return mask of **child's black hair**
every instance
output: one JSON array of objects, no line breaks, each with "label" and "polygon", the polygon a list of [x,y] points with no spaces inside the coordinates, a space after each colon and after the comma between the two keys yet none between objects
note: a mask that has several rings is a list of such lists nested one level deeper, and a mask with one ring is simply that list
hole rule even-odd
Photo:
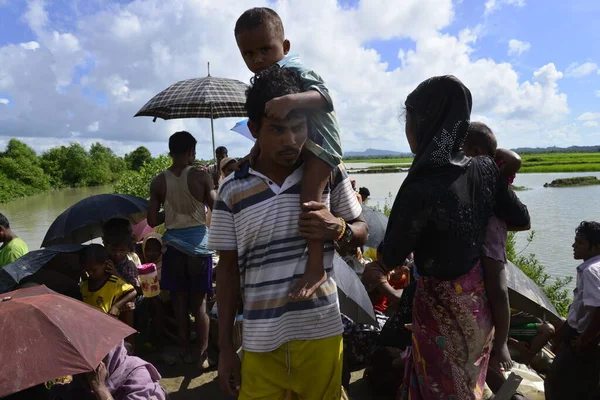
[{"label": "child's black hair", "polygon": [[82,252],[81,257],[81,264],[84,265],[92,263],[96,264],[97,263],[103,263],[109,260],[110,256],[108,252],[104,246],[97,244],[91,244],[85,248]]},{"label": "child's black hair", "polygon": [[130,246],[134,243],[134,238],[131,224],[129,220],[121,218],[115,218],[106,222],[102,228],[103,232],[103,240],[105,244],[118,245],[125,245]]},{"label": "child's black hair", "polygon": [[[258,73],[251,81],[251,85],[246,94],[246,99],[245,108],[247,112],[249,120],[255,123],[260,127],[262,119],[265,115],[265,106],[267,102],[277,97],[304,92],[303,83],[298,73],[290,68],[282,68],[277,64]],[[287,115],[290,117],[298,111],[294,110]]]},{"label": "child's black hair", "polygon": [[464,144],[464,148],[475,148],[477,147],[483,149],[488,155],[493,157],[497,148],[497,141],[493,132],[488,126],[480,122],[471,122],[469,126]]},{"label": "child's black hair", "polygon": [[234,30],[234,34],[236,37],[242,33],[260,27],[266,26],[271,30],[273,34],[279,36],[283,42],[285,37],[283,24],[279,15],[272,9],[265,7],[256,7],[258,8],[253,8],[246,11],[238,18]]},{"label": "child's black hair", "polygon": [[582,221],[576,230],[576,234],[579,235],[584,236],[587,240],[589,242],[590,248],[596,245],[600,245],[600,223],[593,221]]}]

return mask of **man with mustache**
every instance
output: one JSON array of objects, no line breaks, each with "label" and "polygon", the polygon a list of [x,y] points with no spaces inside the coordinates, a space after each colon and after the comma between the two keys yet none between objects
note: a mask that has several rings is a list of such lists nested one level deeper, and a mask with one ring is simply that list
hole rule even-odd
[{"label": "man with mustache", "polygon": [[[300,205],[300,189],[303,173],[301,154],[310,124],[310,111],[293,109],[283,121],[265,116],[265,104],[271,99],[304,91],[302,81],[296,71],[276,65],[257,74],[247,94],[246,108],[249,119],[248,126],[262,149],[251,169],[248,162],[221,183],[218,197],[214,204],[208,247],[220,251],[217,297],[219,313],[219,375],[222,389],[240,399],[280,399],[290,395],[299,399],[341,399],[342,347],[342,325],[337,296],[337,287],[331,275],[335,241],[358,247],[365,243],[368,229],[346,171],[341,167],[336,168],[323,193],[323,203],[311,202]],[[305,271],[307,259],[307,240],[317,240],[325,243],[324,267],[328,277],[310,297],[300,300],[289,296],[290,289]],[[243,335],[243,362],[239,360],[233,345],[232,330],[241,292],[243,293],[244,316]]]}]

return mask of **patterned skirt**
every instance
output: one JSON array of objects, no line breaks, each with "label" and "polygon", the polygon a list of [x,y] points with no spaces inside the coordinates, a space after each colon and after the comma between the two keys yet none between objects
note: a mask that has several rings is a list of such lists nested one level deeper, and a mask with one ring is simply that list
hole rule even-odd
[{"label": "patterned skirt", "polygon": [[490,306],[486,297],[481,266],[477,264],[470,272],[452,281],[442,281],[432,277],[419,277],[413,305],[413,330],[412,347],[408,348],[405,354],[405,373],[403,383],[398,392],[398,399],[421,400],[474,400],[482,398],[493,335],[493,325]]}]

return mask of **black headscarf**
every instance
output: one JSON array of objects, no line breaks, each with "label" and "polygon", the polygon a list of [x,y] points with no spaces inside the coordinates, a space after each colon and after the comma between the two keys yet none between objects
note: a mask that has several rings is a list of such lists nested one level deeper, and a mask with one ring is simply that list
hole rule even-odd
[{"label": "black headscarf", "polygon": [[[431,78],[423,82],[408,96],[405,104],[407,111],[415,121],[418,144],[418,148],[413,162],[403,186],[410,184],[413,180],[435,174],[446,173],[448,167],[465,168],[470,159],[460,150],[467,134],[472,106],[472,99],[470,91],[455,76],[441,76]],[[401,187],[399,194],[403,191]]]},{"label": "black headscarf", "polygon": [[[455,177],[467,168],[471,160],[460,149],[466,137],[469,124],[472,101],[471,92],[455,76],[441,76],[431,78],[423,82],[406,98],[406,109],[415,125],[418,145],[416,155],[406,178],[398,192],[390,216],[385,238],[385,243],[397,243],[401,240],[415,243],[416,237],[422,230],[432,211],[417,200],[416,191],[423,187],[429,187],[425,181],[430,180],[443,181],[445,176]],[[412,249],[408,250],[409,243],[402,243],[406,246],[386,246],[384,253],[385,264],[391,267],[401,263]]]}]

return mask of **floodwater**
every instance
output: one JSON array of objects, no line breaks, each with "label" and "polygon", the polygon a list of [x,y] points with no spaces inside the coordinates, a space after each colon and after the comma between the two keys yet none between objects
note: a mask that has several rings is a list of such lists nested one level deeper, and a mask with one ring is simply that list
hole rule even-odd
[{"label": "floodwater", "polygon": [[[518,174],[514,184],[528,188],[529,190],[516,192],[522,202],[528,206],[535,234],[533,242],[527,247],[528,232],[517,233],[517,251],[521,251],[525,255],[533,252],[542,264],[547,267],[547,272],[554,276],[570,276],[575,277],[575,271],[578,261],[574,260],[571,246],[573,242],[576,228],[582,220],[600,220],[600,202],[596,201],[600,195],[600,186],[591,186],[567,188],[543,188],[544,184],[556,179],[580,176],[596,176],[600,178],[600,173],[539,173],[537,174]],[[351,174],[357,180],[357,187],[367,187],[371,194],[367,204],[373,206],[378,204],[382,207],[386,203],[391,206],[398,190],[407,173],[391,173],[389,174]],[[368,165],[349,164],[348,167],[363,168]]]},{"label": "floodwater", "polygon": [[[534,253],[551,274],[555,276],[574,276],[578,262],[572,259],[572,245],[575,229],[582,220],[600,220],[600,202],[593,200],[600,198],[600,186],[593,186],[570,188],[543,188],[544,183],[560,178],[579,176],[596,176],[600,178],[600,173],[544,173],[542,174],[519,174],[514,185],[523,186],[530,190],[518,192],[518,196],[528,206],[532,220],[532,228],[536,231],[534,241],[526,249],[528,233],[518,233],[517,238],[517,250],[522,250],[524,254]],[[25,240],[31,249],[38,249],[49,226],[56,217],[74,203],[91,195],[112,192],[111,186],[57,190],[0,205],[0,212],[7,216],[16,234]],[[357,181],[357,187],[366,186],[372,194],[367,204],[383,206],[387,202],[390,206],[407,173],[391,173],[389,174],[351,174]],[[363,168],[375,164],[348,164],[353,168]]]}]

